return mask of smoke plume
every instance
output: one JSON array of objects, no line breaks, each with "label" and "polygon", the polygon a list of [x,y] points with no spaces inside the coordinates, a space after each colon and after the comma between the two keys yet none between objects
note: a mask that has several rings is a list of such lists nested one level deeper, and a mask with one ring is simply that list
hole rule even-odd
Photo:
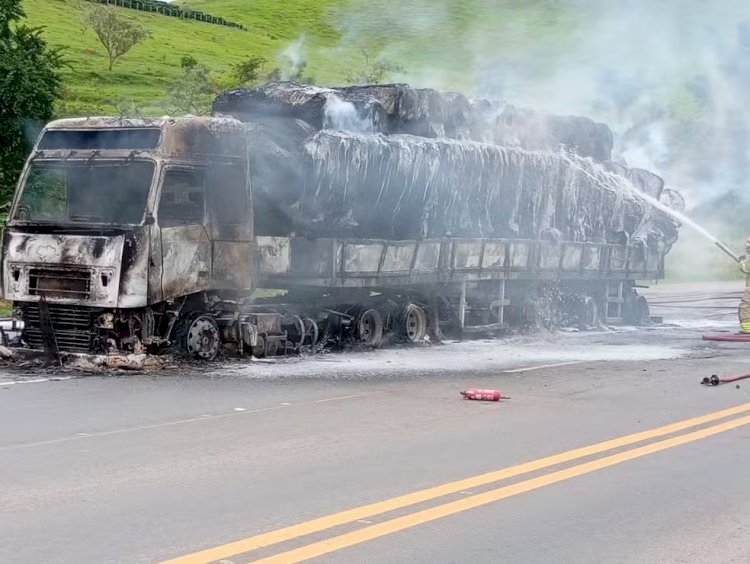
[{"label": "smoke plume", "polygon": [[750,121],[745,94],[750,86],[750,3],[743,0],[614,0],[606,3],[595,0],[447,0],[442,2],[382,0],[372,1],[349,0],[330,14],[341,33],[340,51],[366,47],[370,56],[400,62],[406,71],[390,78],[423,87],[460,91],[555,113],[585,115],[608,124],[614,130],[616,159],[629,166],[646,168],[662,176],[668,185],[686,194],[688,215],[719,229],[717,235],[734,240],[745,233],[744,218],[750,210],[745,183],[750,171]]},{"label": "smoke plume", "polygon": [[285,68],[281,71],[281,80],[287,80],[298,79],[300,75],[304,70],[306,66],[305,49],[306,37],[302,35],[289,44],[278,54],[278,58],[283,62]]},{"label": "smoke plume", "polygon": [[[698,152],[694,145],[697,140],[677,133],[709,133],[715,149],[699,160],[716,164],[715,158],[730,158],[746,169],[747,151],[727,150],[746,128],[741,95],[750,80],[750,34],[750,3],[740,1],[664,0],[642,0],[606,2],[579,0],[515,2],[483,0],[402,3],[392,0],[373,2],[351,2],[332,14],[342,31],[342,46],[367,45],[380,56],[402,61],[408,73],[397,77],[415,86],[467,90],[472,93],[556,113],[585,115],[604,121],[617,132],[620,152],[634,166],[657,168],[657,172],[673,174],[686,191],[705,192],[705,182],[688,182],[705,176],[708,171],[702,162],[689,167],[681,157]],[[732,166],[729,174],[716,171],[712,176],[732,188],[745,173]]]}]

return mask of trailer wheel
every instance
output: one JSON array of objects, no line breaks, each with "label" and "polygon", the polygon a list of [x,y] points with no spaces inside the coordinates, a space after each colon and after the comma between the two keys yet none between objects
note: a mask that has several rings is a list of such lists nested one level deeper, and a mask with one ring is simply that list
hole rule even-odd
[{"label": "trailer wheel", "polygon": [[303,345],[307,335],[305,324],[302,318],[298,315],[294,315],[284,319],[283,328],[287,330],[288,339],[296,351],[298,349]]},{"label": "trailer wheel", "polygon": [[304,343],[314,348],[318,343],[320,334],[319,330],[318,325],[313,319],[309,318],[304,318],[303,321],[305,329],[305,339]]},{"label": "trailer wheel", "polygon": [[264,335],[258,335],[255,346],[251,348],[252,355],[256,358],[264,358],[266,355],[266,343]]},{"label": "trailer wheel", "polygon": [[382,339],[384,326],[381,315],[374,309],[367,309],[359,317],[357,323],[357,336],[361,344],[375,347],[379,345]]},{"label": "trailer wheel", "polygon": [[404,327],[404,335],[408,343],[414,343],[423,341],[427,331],[427,317],[423,308],[413,304],[409,304],[404,309],[403,321]]},{"label": "trailer wheel", "polygon": [[218,326],[212,316],[206,314],[194,313],[179,321],[176,330],[176,342],[181,351],[194,359],[208,361],[214,360],[218,354],[221,347],[221,340]]},{"label": "trailer wheel", "polygon": [[639,326],[648,325],[650,322],[650,310],[646,298],[643,296],[634,295],[631,299],[627,299],[624,310],[623,319],[624,324],[634,326]]},{"label": "trailer wheel", "polygon": [[265,345],[265,357],[271,357],[279,355],[285,346],[282,341],[277,338],[267,338]]}]

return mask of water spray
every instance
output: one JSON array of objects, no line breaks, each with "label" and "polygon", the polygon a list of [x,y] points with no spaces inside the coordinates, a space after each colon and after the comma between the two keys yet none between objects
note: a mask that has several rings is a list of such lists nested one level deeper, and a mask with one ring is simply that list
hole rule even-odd
[{"label": "water spray", "polygon": [[648,194],[637,189],[628,179],[616,175],[600,168],[597,172],[602,178],[597,177],[584,168],[568,155],[562,153],[563,157],[573,166],[596,182],[603,180],[611,186],[616,187],[618,186],[626,189],[635,196],[670,216],[680,222],[689,226],[713,243],[736,262],[739,263],[741,259],[728,246],[697,223],[677,210],[671,208],[662,202]]}]

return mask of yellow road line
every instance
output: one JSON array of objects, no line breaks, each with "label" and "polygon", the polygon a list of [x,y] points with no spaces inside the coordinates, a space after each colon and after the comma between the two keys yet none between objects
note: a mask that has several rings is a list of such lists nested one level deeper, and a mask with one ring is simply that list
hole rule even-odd
[{"label": "yellow road line", "polygon": [[632,449],[500,488],[389,520],[269,557],[253,561],[257,564],[290,564],[310,559],[396,532],[507,498],[624,462],[718,434],[750,423],[750,416],[745,416],[709,427]]},{"label": "yellow road line", "polygon": [[283,542],[362,519],[459,492],[464,490],[489,484],[588,456],[677,432],[696,426],[741,413],[750,411],[750,402],[737,406],[640,432],[613,439],[491,472],[433,487],[321,517],[297,524],[264,533],[165,561],[161,564],[198,564],[216,561],[236,555]]}]

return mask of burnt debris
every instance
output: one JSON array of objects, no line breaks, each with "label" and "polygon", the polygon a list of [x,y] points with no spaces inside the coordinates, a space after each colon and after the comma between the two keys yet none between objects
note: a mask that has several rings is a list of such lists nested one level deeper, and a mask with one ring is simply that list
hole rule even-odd
[{"label": "burnt debris", "polygon": [[611,161],[613,137],[608,127],[584,117],[555,116],[490,101],[401,85],[371,85],[329,89],[278,81],[256,89],[233,89],[220,94],[214,102],[213,113],[235,117],[248,124],[249,149],[256,210],[256,232],[260,235],[402,239],[453,237],[502,237],[624,244],[635,240],[667,252],[677,237],[677,225],[667,214],[650,205],[637,191],[658,200],[665,190],[663,180],[646,170],[630,169]]}]

